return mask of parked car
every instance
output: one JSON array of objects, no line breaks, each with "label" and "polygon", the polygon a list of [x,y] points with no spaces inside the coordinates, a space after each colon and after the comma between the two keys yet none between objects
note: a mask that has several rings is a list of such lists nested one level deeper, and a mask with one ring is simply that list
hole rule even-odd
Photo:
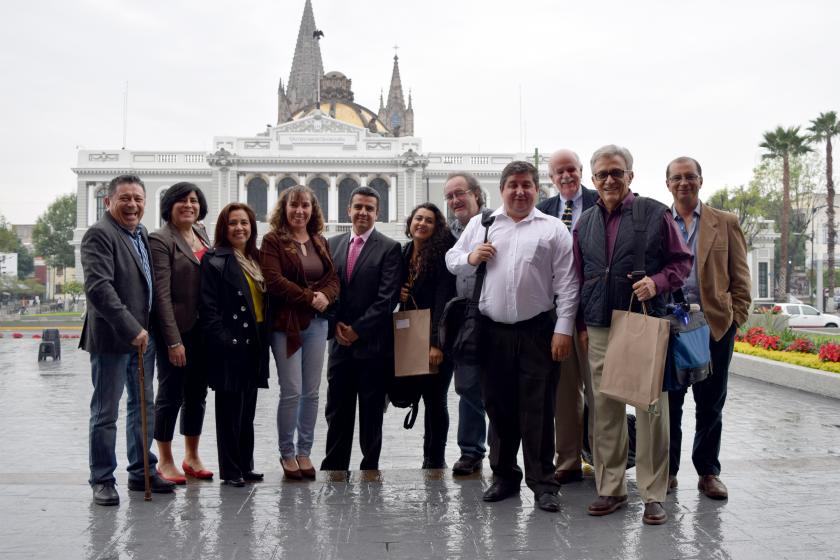
[{"label": "parked car", "polygon": [[778,306],[779,313],[789,316],[788,326],[794,328],[815,328],[836,327],[840,326],[840,317],[832,314],[823,313],[810,305],[797,303],[759,302],[754,304],[754,312],[764,312],[771,311]]}]

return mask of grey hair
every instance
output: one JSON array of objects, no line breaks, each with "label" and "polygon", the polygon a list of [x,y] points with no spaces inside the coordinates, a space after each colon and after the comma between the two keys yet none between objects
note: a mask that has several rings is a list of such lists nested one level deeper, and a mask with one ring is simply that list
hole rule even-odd
[{"label": "grey hair", "polygon": [[449,173],[444,183],[444,185],[454,178],[461,177],[466,181],[469,191],[475,195],[478,206],[481,210],[485,205],[485,200],[478,179],[473,175],[464,171],[457,171]]},{"label": "grey hair", "polygon": [[594,152],[590,160],[590,167],[594,172],[594,166],[597,161],[603,157],[620,156],[625,162],[628,171],[633,171],[633,157],[629,150],[621,146],[610,144],[601,147]]}]

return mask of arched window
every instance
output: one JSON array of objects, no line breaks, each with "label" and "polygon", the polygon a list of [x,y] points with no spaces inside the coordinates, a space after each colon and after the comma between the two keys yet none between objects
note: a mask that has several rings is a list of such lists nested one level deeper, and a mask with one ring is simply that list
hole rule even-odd
[{"label": "arched window", "polygon": [[350,195],[354,189],[360,185],[352,178],[345,178],[338,184],[339,205],[338,212],[339,218],[338,222],[349,222],[349,217],[347,213],[347,208],[349,207],[350,199]]},{"label": "arched window", "polygon": [[103,186],[96,190],[94,195],[95,203],[95,221],[98,221],[104,214],[106,210],[105,202],[105,198],[107,194],[107,186]]},{"label": "arched window", "polygon": [[327,223],[329,214],[329,204],[328,195],[329,191],[327,182],[323,179],[319,177],[315,177],[309,184],[309,186],[313,191],[318,201],[323,216],[323,220]]},{"label": "arched window", "polygon": [[268,187],[266,182],[260,177],[256,177],[251,179],[247,186],[247,203],[254,211],[258,221],[267,221],[267,191]]},{"label": "arched window", "polygon": [[297,185],[297,182],[291,177],[284,177],[280,182],[278,188],[278,196],[284,190],[290,187]]},{"label": "arched window", "polygon": [[380,178],[375,178],[369,184],[369,186],[378,192],[380,199],[379,204],[378,221],[383,222],[389,222],[389,216],[388,209],[389,203],[388,198],[389,192],[388,183],[384,180]]}]

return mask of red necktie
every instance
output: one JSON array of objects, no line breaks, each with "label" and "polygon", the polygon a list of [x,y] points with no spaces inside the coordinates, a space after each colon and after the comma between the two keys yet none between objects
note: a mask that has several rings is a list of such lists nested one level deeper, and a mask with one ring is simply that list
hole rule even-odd
[{"label": "red necktie", "polygon": [[356,237],[351,244],[348,256],[346,272],[346,278],[348,283],[351,279],[353,270],[358,257],[361,251],[364,241],[361,237]]}]

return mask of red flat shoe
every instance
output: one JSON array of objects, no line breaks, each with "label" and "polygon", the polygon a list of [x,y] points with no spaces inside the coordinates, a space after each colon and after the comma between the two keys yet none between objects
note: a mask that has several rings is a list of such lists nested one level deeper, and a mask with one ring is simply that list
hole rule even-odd
[{"label": "red flat shoe", "polygon": [[214,473],[205,469],[202,469],[197,471],[194,469],[184,461],[182,464],[182,468],[186,474],[192,477],[197,479],[208,480],[213,478]]},{"label": "red flat shoe", "polygon": [[157,469],[157,475],[162,479],[168,481],[177,485],[182,485],[186,484],[186,478],[183,476],[167,476],[159,469]]}]

